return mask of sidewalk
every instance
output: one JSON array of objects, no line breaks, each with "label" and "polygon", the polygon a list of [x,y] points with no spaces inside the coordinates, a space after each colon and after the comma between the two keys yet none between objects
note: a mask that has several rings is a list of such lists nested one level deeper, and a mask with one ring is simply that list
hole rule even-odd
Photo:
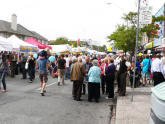
[{"label": "sidewalk", "polygon": [[134,100],[135,101],[131,102],[131,88],[127,87],[127,95],[123,97],[118,96],[117,100],[116,117],[116,124],[149,124],[150,112],[150,106],[151,108],[150,101],[151,91],[151,87],[147,87],[135,88],[134,91]]}]

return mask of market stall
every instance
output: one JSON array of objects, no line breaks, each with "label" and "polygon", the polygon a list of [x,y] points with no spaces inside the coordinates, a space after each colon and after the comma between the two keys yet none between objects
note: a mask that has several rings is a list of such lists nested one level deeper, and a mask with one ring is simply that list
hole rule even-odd
[{"label": "market stall", "polygon": [[64,54],[69,54],[71,51],[71,47],[67,44],[63,44],[65,45],[49,45],[52,47],[51,52],[51,53]]},{"label": "market stall", "polygon": [[15,50],[21,52],[37,52],[38,51],[38,47],[25,42],[20,39],[14,35],[10,37],[7,39],[8,43],[9,41],[12,46],[13,46],[13,50]]},{"label": "market stall", "polygon": [[25,41],[25,42],[33,45],[38,47],[39,49],[43,49],[47,48],[52,49],[52,47],[47,45],[45,45],[36,40],[35,38],[31,37],[29,39]]},{"label": "market stall", "polygon": [[7,39],[0,37],[0,51],[12,51],[13,50],[13,46],[7,41]]}]

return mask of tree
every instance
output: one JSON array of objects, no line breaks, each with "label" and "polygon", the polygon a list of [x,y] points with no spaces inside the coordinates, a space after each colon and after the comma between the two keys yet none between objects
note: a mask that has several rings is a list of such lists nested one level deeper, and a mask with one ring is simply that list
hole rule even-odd
[{"label": "tree", "polygon": [[[121,25],[123,26],[118,25],[117,30],[114,32],[109,36],[107,37],[111,40],[109,41],[115,41],[115,46],[116,48],[124,51],[125,52],[130,51],[134,51],[136,38],[137,22],[137,13],[135,12],[129,12],[128,14],[124,14],[123,19],[127,22],[127,26],[125,25]],[[155,17],[154,15],[152,18],[152,24],[149,24],[145,26],[146,27],[140,29],[139,38],[140,39],[141,39],[142,33],[145,31],[149,39],[153,38],[158,37],[157,32],[160,28],[159,25],[155,24],[155,22],[165,21],[165,17],[163,16]]]},{"label": "tree", "polygon": [[129,51],[133,51],[135,49],[136,33],[136,29],[133,27],[128,28],[124,25],[120,26],[121,25],[118,25],[117,30],[114,32],[109,36],[107,37],[111,40],[109,41],[115,41],[114,44],[115,44],[115,48],[119,49],[124,51],[125,53]]},{"label": "tree", "polygon": [[125,15],[121,18],[123,19],[128,23],[132,25],[130,26],[136,27],[137,25],[137,13],[135,12],[130,12],[127,14],[123,14]]},{"label": "tree", "polygon": [[158,24],[154,24],[157,22],[165,21],[165,16],[157,16],[159,17],[152,16],[152,23],[147,25],[141,29],[142,34],[144,32],[146,32],[147,36],[149,40],[153,38],[158,38],[159,37],[158,34],[158,30],[160,30],[160,28]]},{"label": "tree", "polygon": [[58,38],[54,41],[50,41],[49,45],[50,44],[51,45],[55,45],[66,44],[70,44],[67,38],[63,37],[60,37]]}]

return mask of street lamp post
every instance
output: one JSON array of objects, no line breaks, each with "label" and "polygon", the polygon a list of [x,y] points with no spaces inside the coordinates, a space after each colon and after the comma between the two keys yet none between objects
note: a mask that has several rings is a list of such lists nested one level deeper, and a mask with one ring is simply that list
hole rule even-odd
[{"label": "street lamp post", "polygon": [[137,51],[138,44],[139,38],[139,22],[140,8],[140,4],[141,0],[138,0],[138,16],[137,27],[136,40],[135,53],[135,60],[134,69],[133,82],[132,95],[131,101],[133,102],[134,90],[135,83],[135,79],[136,65]]}]

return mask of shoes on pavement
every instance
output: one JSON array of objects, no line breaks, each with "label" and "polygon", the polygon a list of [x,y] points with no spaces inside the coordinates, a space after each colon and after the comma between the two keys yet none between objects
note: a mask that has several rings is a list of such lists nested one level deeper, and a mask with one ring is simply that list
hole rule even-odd
[{"label": "shoes on pavement", "polygon": [[77,101],[82,101],[82,99],[77,99]]},{"label": "shoes on pavement", "polygon": [[97,103],[99,103],[99,100],[97,99],[94,101]]},{"label": "shoes on pavement", "polygon": [[7,92],[5,91],[7,90],[2,90],[3,93]]},{"label": "shoes on pavement", "polygon": [[82,95],[85,95],[87,93],[82,93]]},{"label": "shoes on pavement", "polygon": [[27,79],[25,78],[20,78],[23,79]]},{"label": "shoes on pavement", "polygon": [[119,94],[119,96],[127,96],[124,94]]},{"label": "shoes on pavement", "polygon": [[32,81],[29,81],[29,83],[32,83]]},{"label": "shoes on pavement", "polygon": [[106,97],[105,98],[105,99],[110,100],[112,100],[114,98]]},{"label": "shoes on pavement", "polygon": [[42,91],[41,94],[40,92],[41,96],[45,96],[45,95]]},{"label": "shoes on pavement", "polygon": [[60,86],[60,82],[58,82],[58,86]]}]

